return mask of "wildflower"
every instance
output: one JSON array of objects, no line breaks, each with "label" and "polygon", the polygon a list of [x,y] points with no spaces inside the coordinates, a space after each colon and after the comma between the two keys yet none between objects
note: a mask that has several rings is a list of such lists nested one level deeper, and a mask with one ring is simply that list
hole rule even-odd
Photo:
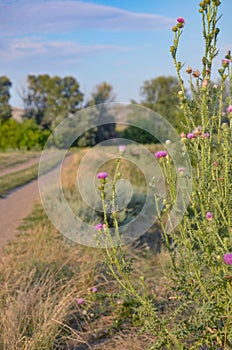
[{"label": "wildflower", "polygon": [[84,299],[83,298],[79,298],[78,300],[77,298],[77,304],[80,305],[84,303]]},{"label": "wildflower", "polygon": [[97,174],[97,178],[100,179],[104,179],[108,177],[109,176],[107,172],[100,172]]},{"label": "wildflower", "polygon": [[228,125],[229,126],[227,122],[223,122],[221,126],[222,126],[223,129],[227,129]]},{"label": "wildflower", "polygon": [[230,253],[226,253],[223,258],[223,261],[228,265],[232,265],[232,254]]},{"label": "wildflower", "polygon": [[90,290],[95,293],[98,291],[98,288],[96,287],[94,287]]},{"label": "wildflower", "polygon": [[166,140],[165,143],[166,144],[168,145],[171,144],[171,140]]},{"label": "wildflower", "polygon": [[182,174],[184,173],[185,169],[186,168],[181,167],[179,168],[178,169],[179,173]]},{"label": "wildflower", "polygon": [[194,133],[189,133],[187,136],[188,139],[192,139],[196,137],[195,136]]},{"label": "wildflower", "polygon": [[221,2],[220,0],[212,0],[212,1],[215,5],[216,6],[220,6]]},{"label": "wildflower", "polygon": [[193,134],[197,136],[201,136],[202,134],[202,130],[201,126],[198,126],[194,129]]},{"label": "wildflower", "polygon": [[183,27],[185,23],[185,21],[183,17],[178,17],[177,20],[177,27],[179,28],[183,28]]},{"label": "wildflower", "polygon": [[96,225],[95,228],[96,230],[100,230],[103,229],[103,224],[100,223]]},{"label": "wildflower", "polygon": [[232,113],[232,105],[230,105],[227,109],[228,114],[229,113]]},{"label": "wildflower", "polygon": [[166,157],[168,154],[168,152],[164,150],[160,151],[159,151],[155,153],[155,158],[158,159],[164,157]]},{"label": "wildflower", "polygon": [[217,167],[218,165],[218,164],[215,160],[213,163],[213,166]]},{"label": "wildflower", "polygon": [[213,87],[214,89],[218,89],[219,86],[216,84],[214,84]]},{"label": "wildflower", "polygon": [[187,67],[186,69],[186,73],[191,74],[192,72],[192,67]]},{"label": "wildflower", "polygon": [[182,17],[178,17],[177,20],[178,23],[184,24],[185,22],[184,18]]},{"label": "wildflower", "polygon": [[230,60],[226,58],[225,58],[223,59],[222,60],[222,65],[224,68],[228,67],[228,66],[230,62]]},{"label": "wildflower", "polygon": [[126,150],[126,146],[124,145],[120,145],[119,148],[119,152],[124,153]]},{"label": "wildflower", "polygon": [[192,75],[196,78],[198,78],[200,75],[200,73],[198,69],[197,69],[193,71]]},{"label": "wildflower", "polygon": [[193,72],[194,79],[195,78],[199,78],[199,77],[201,74],[198,69],[195,69]]},{"label": "wildflower", "polygon": [[207,212],[206,214],[206,218],[209,222],[210,221],[213,219],[213,216],[211,212]]},{"label": "wildflower", "polygon": [[186,138],[186,134],[183,132],[181,132],[180,137],[182,138]]},{"label": "wildflower", "polygon": [[205,138],[209,138],[210,137],[210,133],[209,132],[205,132],[207,133],[204,133],[203,137]]}]

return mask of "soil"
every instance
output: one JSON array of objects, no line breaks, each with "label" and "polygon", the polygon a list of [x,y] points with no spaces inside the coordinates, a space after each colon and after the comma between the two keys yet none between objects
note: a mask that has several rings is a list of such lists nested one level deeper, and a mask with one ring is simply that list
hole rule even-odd
[{"label": "soil", "polygon": [[0,257],[2,257],[2,248],[17,235],[17,228],[22,222],[23,218],[27,217],[31,212],[35,203],[36,199],[39,199],[38,184],[37,179],[15,190],[5,198],[0,198]]},{"label": "soil", "polygon": [[[29,183],[13,190],[10,194],[3,198],[0,198],[0,258],[2,258],[3,253],[2,249],[6,244],[15,238],[18,232],[17,228],[22,224],[24,218],[28,216],[31,212],[34,206],[35,202],[40,200],[39,195],[38,182],[37,178]],[[47,181],[52,181],[53,173],[58,170],[55,169],[44,175],[49,180]],[[64,166],[68,162],[66,161],[70,161],[72,157],[65,158]],[[14,167],[14,171],[19,170],[18,166]],[[24,165],[28,166],[28,161]],[[32,164],[30,162],[30,167]]]}]

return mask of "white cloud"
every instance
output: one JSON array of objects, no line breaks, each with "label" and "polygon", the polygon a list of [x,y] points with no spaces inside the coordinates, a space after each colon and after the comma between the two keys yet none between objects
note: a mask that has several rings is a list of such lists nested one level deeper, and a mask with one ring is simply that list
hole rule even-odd
[{"label": "white cloud", "polygon": [[1,42],[0,47],[0,61],[5,60],[3,61],[10,60],[12,61],[26,58],[53,57],[57,59],[62,58],[66,58],[79,57],[84,55],[101,53],[104,52],[127,52],[133,49],[122,47],[123,46],[111,45],[100,44],[90,45],[81,45],[75,42],[71,41],[43,41],[35,37],[29,37],[31,38],[7,39]]},{"label": "white cloud", "polygon": [[114,7],[106,6],[89,2],[71,0],[65,1],[59,1],[51,0],[47,1],[39,0],[32,1],[28,0],[21,0],[13,2],[0,2],[0,31],[6,35],[23,35],[31,33],[43,34],[47,33],[66,32],[74,31],[80,29],[96,29],[108,31],[144,31],[161,30],[169,28],[174,23],[172,19],[154,14],[138,13],[133,12]]}]

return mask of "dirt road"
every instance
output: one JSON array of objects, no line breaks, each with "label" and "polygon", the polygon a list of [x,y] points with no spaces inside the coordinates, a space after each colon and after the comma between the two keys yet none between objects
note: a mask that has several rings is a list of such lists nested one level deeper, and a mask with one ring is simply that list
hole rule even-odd
[{"label": "dirt road", "polygon": [[[17,234],[17,228],[22,222],[24,218],[28,216],[31,212],[37,199],[39,202],[39,194],[38,183],[37,179],[13,191],[7,196],[4,198],[0,198],[0,259],[2,256],[2,249],[6,243],[12,240]],[[58,170],[55,169],[46,174],[42,176],[46,176],[49,181],[52,181],[53,173]],[[72,157],[70,156],[65,159],[64,166],[70,161]]]},{"label": "dirt road", "polygon": [[10,241],[16,236],[17,232],[17,228],[22,222],[23,218],[29,215],[33,208],[36,199],[39,199],[38,184],[38,180],[34,180],[26,185],[21,187],[13,192],[5,198],[0,198],[0,258],[2,255],[2,249],[5,244]]}]

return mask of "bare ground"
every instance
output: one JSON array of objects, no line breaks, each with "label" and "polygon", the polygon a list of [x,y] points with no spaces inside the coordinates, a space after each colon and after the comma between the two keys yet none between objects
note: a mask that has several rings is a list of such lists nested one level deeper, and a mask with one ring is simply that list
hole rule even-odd
[{"label": "bare ground", "polygon": [[0,198],[0,258],[2,255],[2,248],[17,235],[17,228],[22,222],[23,218],[29,215],[33,208],[35,202],[39,195],[38,188],[38,181],[34,180],[28,184],[14,191],[8,196],[4,198]]},{"label": "bare ground", "polygon": [[[23,219],[28,216],[31,212],[33,208],[36,201],[39,201],[39,197],[38,180],[36,179],[25,185],[18,188],[14,190],[7,196],[3,198],[0,198],[0,258],[2,258],[3,248],[6,244],[14,239],[18,232],[17,228],[22,224]],[[55,169],[46,174],[42,176],[46,176],[46,181],[52,181],[53,175],[57,169]],[[64,167],[67,163],[71,157],[65,158]]]}]

